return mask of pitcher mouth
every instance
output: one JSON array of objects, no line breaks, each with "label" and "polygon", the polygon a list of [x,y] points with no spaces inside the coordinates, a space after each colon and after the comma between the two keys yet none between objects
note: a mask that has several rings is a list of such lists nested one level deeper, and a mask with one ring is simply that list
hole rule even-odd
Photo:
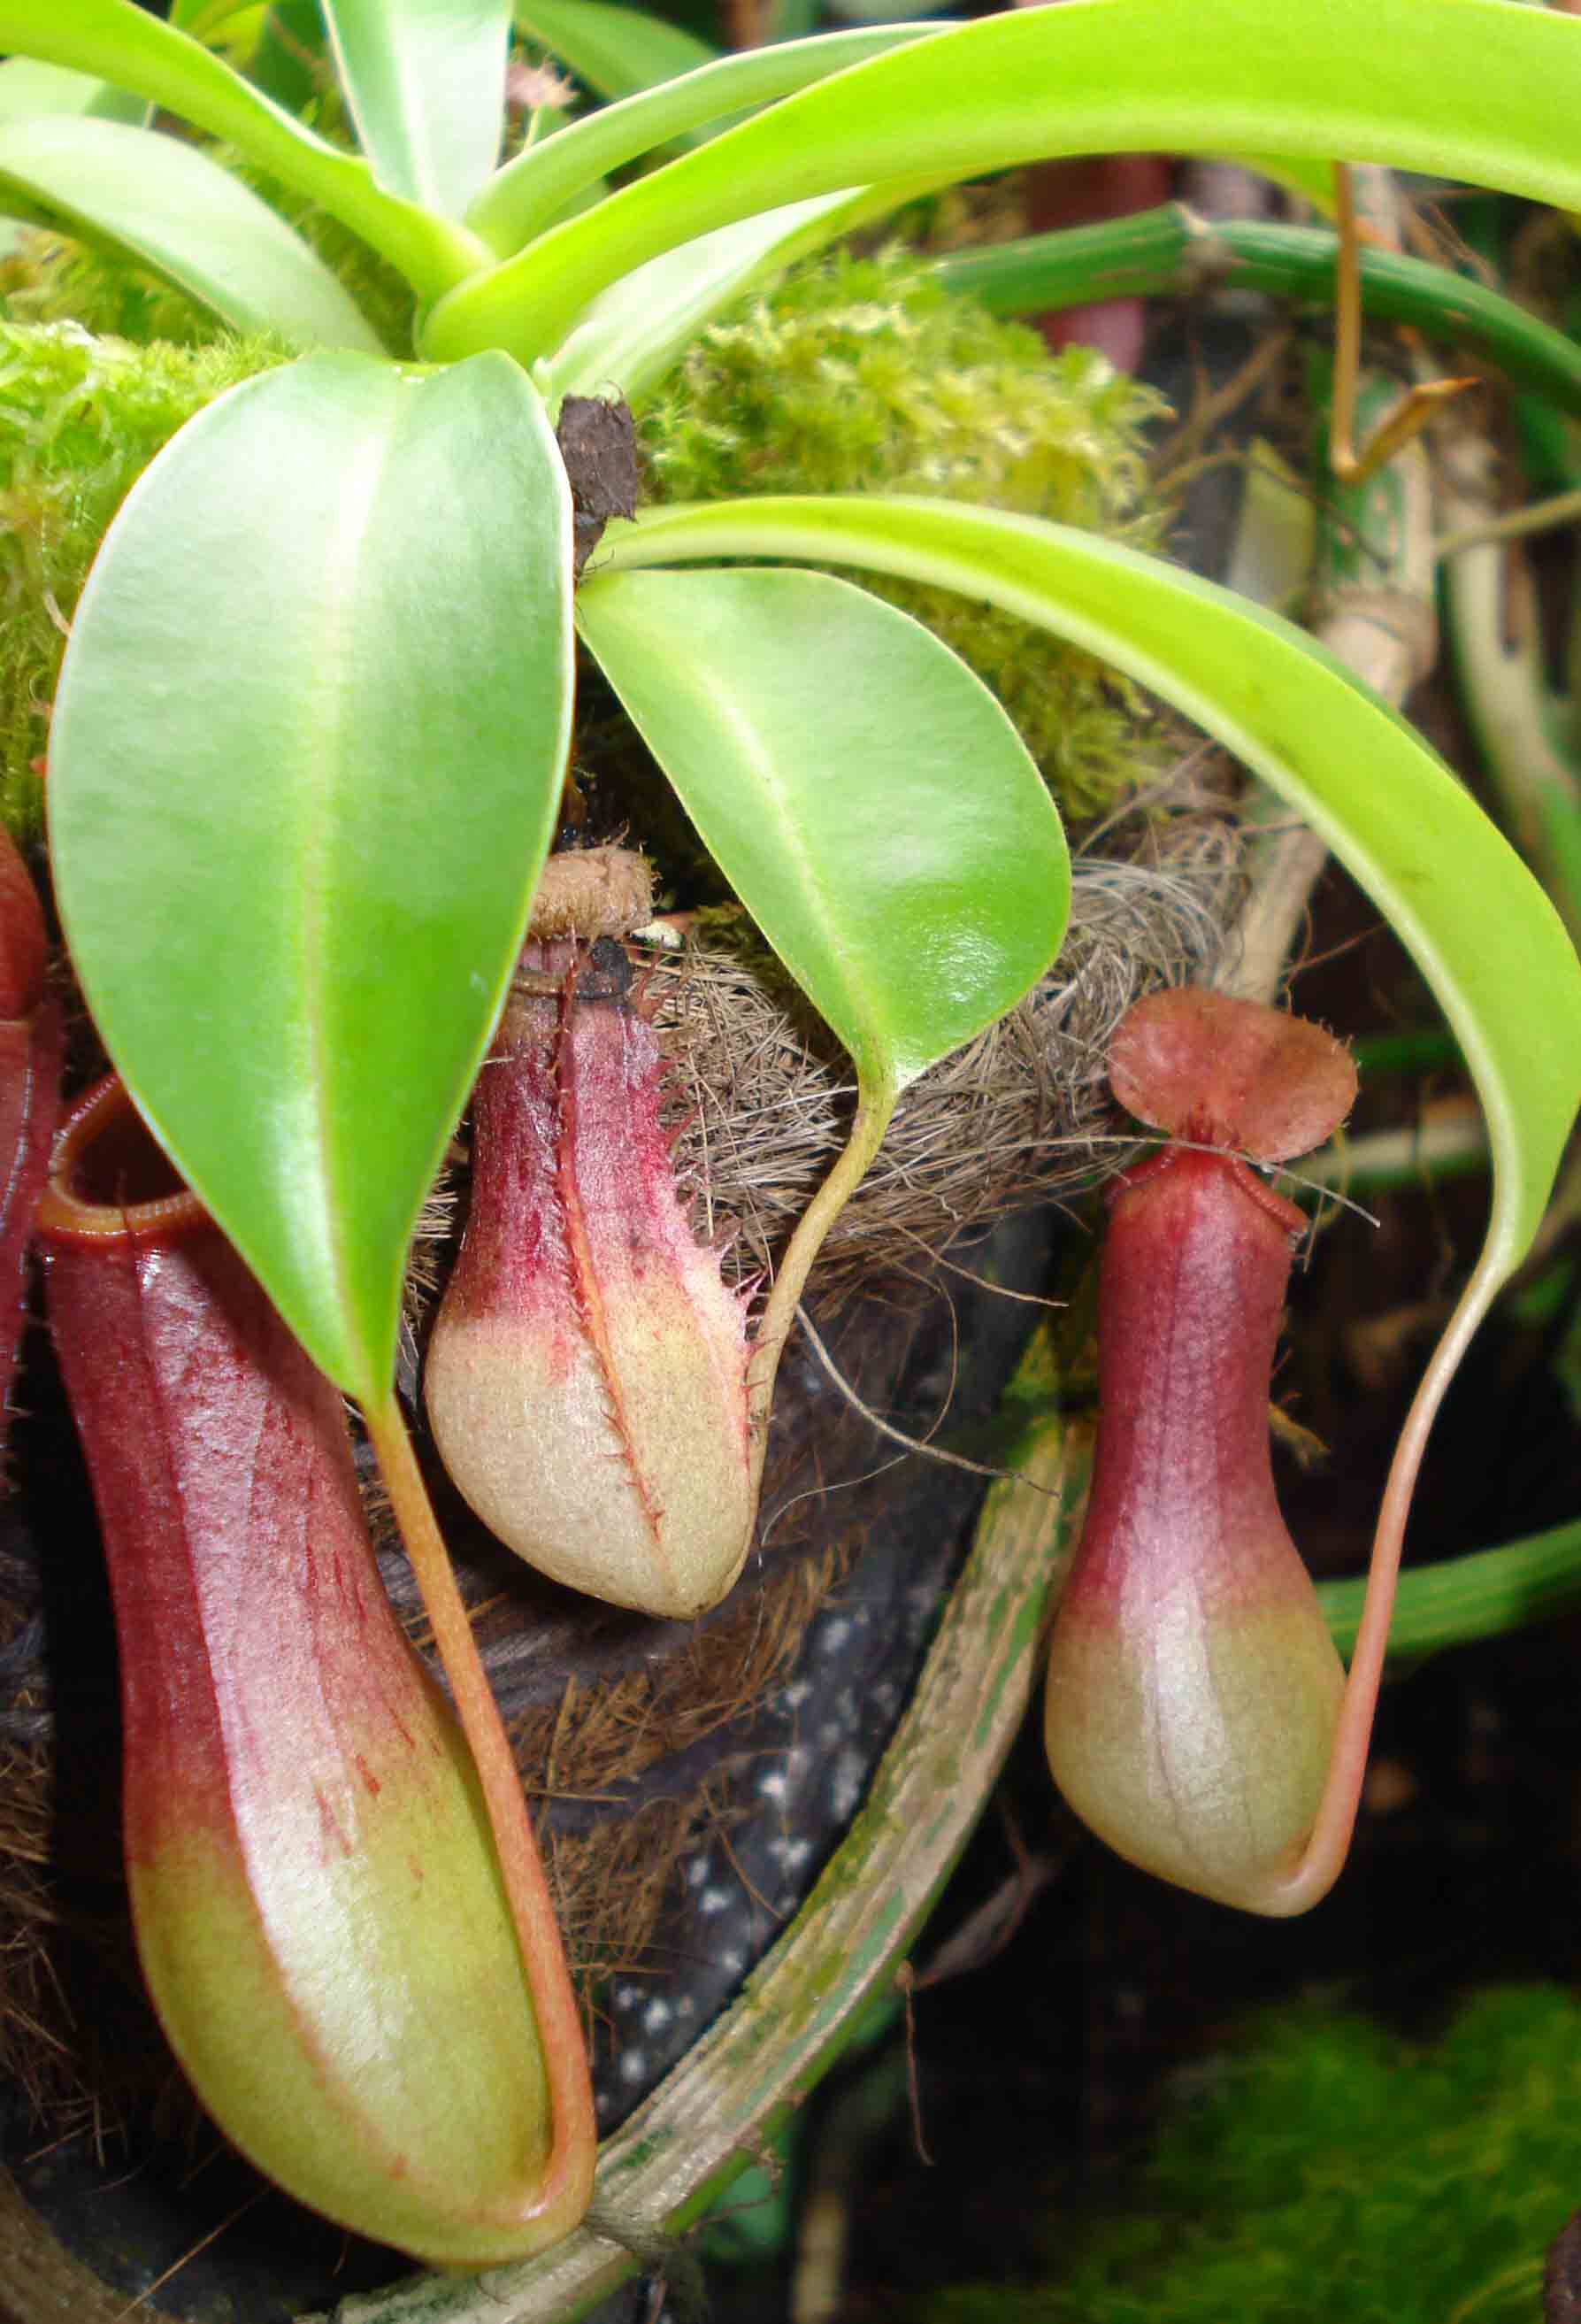
[{"label": "pitcher mouth", "polygon": [[109,1074],[76,1102],[56,1136],[48,1182],[38,1204],[37,1231],[48,1240],[74,1242],[169,1241],[207,1222],[208,1216],[198,1198],[185,1186],[143,1123],[118,1074]]}]

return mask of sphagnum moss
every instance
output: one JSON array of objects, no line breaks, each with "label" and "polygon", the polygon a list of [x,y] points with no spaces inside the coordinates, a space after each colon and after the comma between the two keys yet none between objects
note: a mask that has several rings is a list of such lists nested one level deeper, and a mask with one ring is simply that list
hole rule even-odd
[{"label": "sphagnum moss", "polygon": [[49,715],[69,618],[102,535],[133,482],[179,428],[224,390],[288,358],[286,349],[270,338],[227,337],[194,348],[161,341],[146,346],[93,335],[72,322],[28,327],[0,319],[0,818],[16,836],[33,836],[41,820],[41,784],[33,765],[47,747]]}]

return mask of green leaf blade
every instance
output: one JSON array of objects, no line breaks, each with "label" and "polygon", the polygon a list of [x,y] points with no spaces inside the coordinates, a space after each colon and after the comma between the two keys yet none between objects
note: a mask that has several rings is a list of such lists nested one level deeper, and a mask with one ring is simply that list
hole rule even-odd
[{"label": "green leaf blade", "polygon": [[589,305],[545,370],[553,394],[599,394],[610,380],[618,380],[627,400],[639,400],[680,357],[698,330],[752,285],[925,189],[909,186],[827,196],[782,210],[766,211],[665,254],[637,269]]},{"label": "green leaf blade", "polygon": [[529,360],[552,350],[584,304],[630,266],[757,210],[859,186],[925,173],[944,181],[1053,155],[1126,151],[1227,152],[1387,162],[1503,188],[1565,208],[1581,208],[1581,162],[1573,127],[1581,112],[1581,24],[1566,15],[1498,0],[1325,0],[1321,8],[1231,0],[1088,0],[1080,7],[1014,9],[902,47],[821,81],[633,184],[590,214],[562,226],[495,272],[464,284],[434,311],[426,351],[437,360],[496,343]]},{"label": "green leaf blade", "polygon": [[588,581],[578,595],[578,625],[715,857],[770,944],[854,1056],[865,1088],[899,1087],[1011,1008],[1058,952],[1069,908],[1069,863],[1060,821],[1034,765],[989,692],[922,625],[850,585],[821,573],[631,573]]},{"label": "green leaf blade", "polygon": [[1542,890],[1473,798],[1407,724],[1299,630],[1210,583],[1123,547],[1038,520],[939,502],[878,496],[850,500],[783,499],[655,512],[605,539],[611,570],[739,555],[854,565],[961,589],[1000,605],[1108,659],[1200,723],[1302,813],[1389,918],[1429,981],[1466,1055],[1484,1103],[1495,1164],[1494,1205],[1481,1275],[1484,1286],[1507,1278],[1534,1237],[1581,1097],[1581,964]]},{"label": "green leaf blade", "polygon": [[365,160],[329,144],[188,35],[124,0],[52,0],[46,9],[32,0],[0,0],[0,48],[100,78],[237,146],[241,152],[343,221],[392,263],[423,299],[436,298],[483,262],[483,248],[454,223],[385,192],[374,183]]},{"label": "green leaf blade", "polygon": [[375,180],[388,192],[444,216],[460,217],[498,161],[504,121],[505,75],[511,16],[510,0],[323,0],[325,23],[345,93]]},{"label": "green leaf blade", "polygon": [[647,152],[681,138],[699,140],[715,122],[740,110],[764,104],[908,40],[937,32],[937,26],[906,24],[867,32],[843,32],[724,57],[639,90],[574,123],[546,143],[529,148],[497,173],[468,214],[467,223],[502,255],[514,252],[581,193]]},{"label": "green leaf blade", "polygon": [[127,122],[141,122],[147,115],[146,104],[116,89],[101,78],[23,57],[11,57],[0,65],[0,122],[23,121],[55,115],[88,116]]},{"label": "green leaf blade", "polygon": [[379,338],[345,288],[294,231],[248,189],[192,145],[137,127],[97,117],[58,115],[0,124],[0,208],[9,189],[29,211],[43,210],[91,240],[115,247],[169,278],[240,331],[272,330],[292,346],[330,346],[379,353]]},{"label": "green leaf blade", "polygon": [[106,1044],[152,1127],[322,1368],[360,1400],[388,1393],[406,1240],[487,1041],[550,835],[569,734],[569,503],[542,403],[514,364],[493,356],[432,379],[338,354],[317,356],[246,384],[198,416],[147,472],[113,525],[78,607],[56,706],[48,805],[58,898],[75,965]]}]

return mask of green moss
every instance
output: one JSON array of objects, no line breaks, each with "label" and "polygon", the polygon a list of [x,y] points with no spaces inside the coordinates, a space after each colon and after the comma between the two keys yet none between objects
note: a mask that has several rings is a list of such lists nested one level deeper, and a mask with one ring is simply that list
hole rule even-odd
[{"label": "green moss", "polygon": [[141,343],[160,340],[188,347],[207,344],[221,335],[222,327],[210,310],[155,273],[111,253],[93,249],[42,226],[18,229],[14,246],[0,262],[0,310],[8,321],[20,324],[73,322],[95,334]]},{"label": "green moss", "polygon": [[[651,493],[664,501],[710,500],[748,493],[894,491],[977,501],[1091,529],[1142,547],[1159,540],[1163,519],[1148,501],[1143,431],[1163,408],[1160,399],[1084,349],[1052,357],[1037,335],[945,291],[909,254],[893,248],[870,260],[828,254],[715,321],[639,415]],[[953,595],[874,578],[868,584],[934,627],[996,691],[1071,813],[1098,811],[1137,770],[1137,696],[1093,659],[1016,620]]]},{"label": "green moss", "polygon": [[31,327],[0,320],[0,818],[20,836],[37,829],[41,788],[32,764],[46,747],[49,715],[69,620],[98,541],[125,492],[152,456],[192,414],[228,387],[281,361],[285,351],[269,340],[227,338],[198,348],[161,344],[138,348],[115,338],[97,338],[72,323]]},{"label": "green moss", "polygon": [[1526,2324],[1537,2314],[1542,2254],[1581,2199],[1581,2009],[1567,1992],[1540,1987],[1491,1990],[1473,2000],[1435,2045],[1414,2045],[1364,2019],[1310,2007],[1258,2020],[1245,2050],[1220,2065],[1213,2088],[1174,2115],[1124,2215],[1092,2222],[1089,2203],[1049,2221],[1050,2282],[1024,2290],[966,2287],[938,2292],[912,2310],[913,2324],[963,2324],[991,2314],[998,2324],[1308,2324],[1320,2317],[1361,2324]]}]

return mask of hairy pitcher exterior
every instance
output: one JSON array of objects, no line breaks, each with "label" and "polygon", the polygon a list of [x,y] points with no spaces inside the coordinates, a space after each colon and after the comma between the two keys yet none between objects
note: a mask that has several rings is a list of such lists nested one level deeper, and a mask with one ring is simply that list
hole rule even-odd
[{"label": "hairy pitcher exterior", "polygon": [[655,1036],[631,993],[631,970],[620,943],[605,934],[584,946],[569,938],[530,944],[473,1102],[473,1196],[464,1241],[431,1336],[426,1371],[426,1405],[441,1456],[461,1490],[498,1536],[555,1580],[651,1614],[684,1619],[715,1603],[734,1581],[748,1551],[757,1491],[746,1395],[746,1299],[723,1284],[717,1256],[694,1240],[675,1189],[669,1139],[660,1120],[661,1059]]}]

